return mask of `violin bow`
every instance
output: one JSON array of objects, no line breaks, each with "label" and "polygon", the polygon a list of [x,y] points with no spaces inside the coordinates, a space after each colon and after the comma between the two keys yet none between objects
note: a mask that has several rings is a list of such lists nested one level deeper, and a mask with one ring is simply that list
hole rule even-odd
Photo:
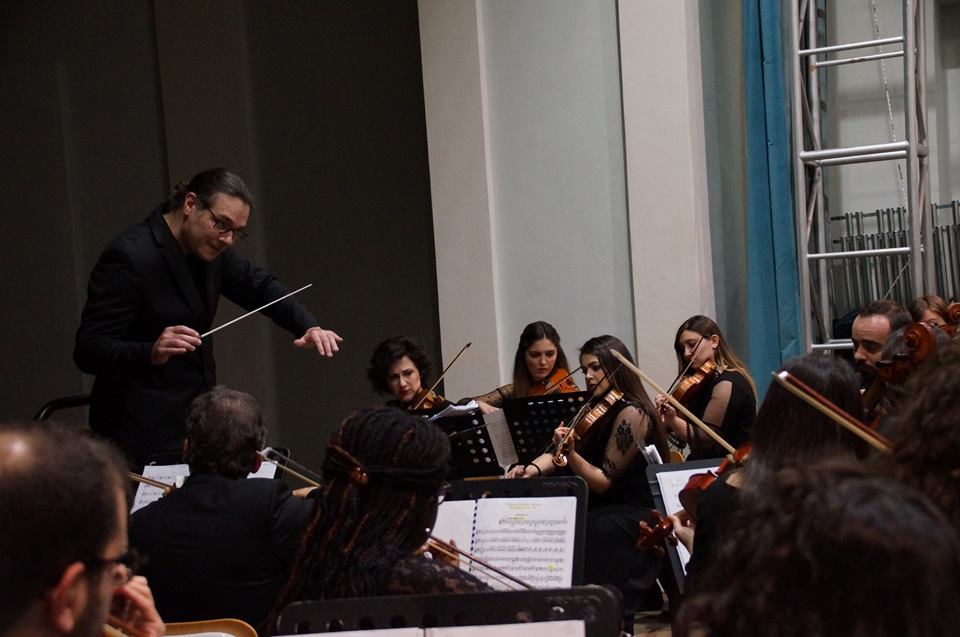
[{"label": "violin bow", "polygon": [[689,420],[695,424],[705,433],[732,456],[737,451],[714,430],[697,417],[671,395],[665,391],[647,375],[636,366],[628,360],[619,352],[615,350],[610,350],[611,354],[618,359],[627,367],[652,387],[659,393],[664,395],[666,400],[672,404],[674,408],[685,415]]},{"label": "violin bow", "polygon": [[[676,389],[678,383],[687,373],[693,364],[694,356],[691,357],[684,369],[674,378],[669,387],[669,393],[672,394]],[[702,335],[694,348],[694,354],[698,350],[700,345],[706,336]]]},{"label": "violin bow", "polygon": [[544,395],[554,392],[558,388],[567,380],[575,374],[583,369],[582,364],[566,375],[554,384],[549,385],[544,388]]},{"label": "violin bow", "polygon": [[[257,451],[257,455],[262,459],[273,464],[279,469],[296,477],[312,486],[321,487],[321,477],[311,470],[287,457],[281,455],[274,449],[270,447],[266,447],[263,451]],[[294,465],[296,469],[291,468],[280,462],[278,458],[283,458],[285,463]],[[309,477],[303,474],[312,474],[314,478]],[[271,454],[276,457],[270,457]]]},{"label": "violin bow", "polygon": [[164,493],[164,495],[168,495],[175,490],[175,486],[170,484],[155,480],[133,472],[128,472],[128,475],[131,480],[157,488],[161,489]]},{"label": "violin bow", "polygon": [[[585,410],[589,407],[592,400],[598,395],[597,391],[602,383],[598,383],[596,387],[590,391],[590,395],[584,400],[584,403],[567,425],[568,431],[557,446],[551,441],[544,450],[541,455],[550,453],[550,450],[555,447],[559,449],[560,446],[566,444],[579,422],[583,418]],[[610,386],[613,387],[612,376]],[[606,370],[604,370],[605,374],[605,378],[607,377]],[[619,368],[615,371],[619,371],[620,367]]]},{"label": "violin bow", "polygon": [[420,406],[439,384],[443,379],[445,375],[457,360],[463,353],[467,349],[472,345],[472,342],[467,342],[461,349],[451,362],[444,368],[440,375],[427,392],[425,392],[421,398],[414,406],[410,408],[411,411],[415,410],[420,407]]},{"label": "violin bow", "polygon": [[789,392],[855,435],[859,437],[878,450],[888,454],[892,453],[893,446],[889,439],[872,430],[803,382],[786,371],[772,372],[774,380]]},{"label": "violin bow", "polygon": [[533,586],[514,576],[500,569],[472,554],[463,550],[436,537],[430,534],[429,540],[439,551],[445,553],[449,556],[457,555],[471,561],[485,569],[522,587],[528,589],[533,589]]}]

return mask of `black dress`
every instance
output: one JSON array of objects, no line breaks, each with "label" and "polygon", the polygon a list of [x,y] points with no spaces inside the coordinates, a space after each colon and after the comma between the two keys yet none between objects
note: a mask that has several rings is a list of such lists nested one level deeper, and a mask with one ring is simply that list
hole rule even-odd
[{"label": "black dress", "polygon": [[[576,451],[592,465],[601,469],[613,483],[605,493],[589,493],[584,574],[585,583],[590,583],[615,586],[623,594],[625,615],[629,616],[643,607],[648,596],[659,602],[659,588],[655,585],[661,558],[652,552],[640,552],[635,547],[641,519],[652,525],[652,496],[645,472],[647,464],[637,445],[651,444],[654,436],[652,421],[636,403],[620,399],[593,427],[601,428],[577,444]],[[640,437],[646,427],[645,439]]]},{"label": "black dress", "polygon": [[728,526],[740,508],[740,489],[729,485],[725,475],[713,482],[700,497],[696,509],[697,514],[693,550],[686,567],[685,594],[688,595],[696,589],[697,579],[709,565],[717,550],[727,533]]},{"label": "black dress", "polygon": [[[745,376],[736,370],[727,369],[718,376],[695,397],[688,407],[693,414],[717,431],[723,439],[735,448],[749,441],[750,433],[756,414],[756,397],[749,382]],[[727,452],[691,422],[688,432],[692,451],[686,460],[694,460],[723,457]]]}]

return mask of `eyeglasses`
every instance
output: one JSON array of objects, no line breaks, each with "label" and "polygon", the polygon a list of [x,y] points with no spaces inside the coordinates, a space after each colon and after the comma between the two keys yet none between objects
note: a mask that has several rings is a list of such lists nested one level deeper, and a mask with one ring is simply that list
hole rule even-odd
[{"label": "eyeglasses", "polygon": [[239,229],[233,228],[227,221],[215,214],[211,207],[204,208],[209,212],[212,220],[214,229],[221,234],[225,234],[232,233],[234,238],[242,240],[247,238],[248,232],[245,228]]},{"label": "eyeglasses", "polygon": [[114,568],[112,573],[114,581],[113,586],[121,586],[129,582],[143,564],[145,559],[135,549],[129,548],[115,558],[94,558],[83,561],[83,564],[92,570],[113,566],[123,568]]}]

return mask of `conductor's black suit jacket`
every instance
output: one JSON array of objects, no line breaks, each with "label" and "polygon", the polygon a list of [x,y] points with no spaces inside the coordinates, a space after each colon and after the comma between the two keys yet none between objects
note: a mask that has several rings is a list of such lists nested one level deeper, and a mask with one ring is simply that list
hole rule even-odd
[{"label": "conductor's black suit jacket", "polygon": [[228,617],[242,619],[256,627],[266,618],[281,590],[304,530],[314,509],[314,500],[294,497],[282,481],[266,479],[231,479],[211,473],[198,473],[189,477],[182,488],[136,512],[131,516],[129,536],[131,545],[148,558],[143,572],[151,586],[158,611],[165,621],[188,621]]},{"label": "conductor's black suit jacket", "polygon": [[[77,333],[73,360],[82,371],[95,375],[89,423],[95,432],[116,441],[140,466],[154,460],[177,462],[185,431],[184,419],[191,399],[216,385],[216,369],[213,354],[213,337],[204,338],[202,346],[186,354],[173,356],[162,366],[151,365],[151,346],[167,326],[185,325],[202,334],[211,327],[220,295],[249,310],[285,295],[286,291],[275,278],[229,248],[209,262],[184,255],[158,208],[145,221],[125,231],[103,251],[90,277],[87,300]],[[303,305],[291,298],[263,310],[279,325],[298,337],[318,322]]]}]

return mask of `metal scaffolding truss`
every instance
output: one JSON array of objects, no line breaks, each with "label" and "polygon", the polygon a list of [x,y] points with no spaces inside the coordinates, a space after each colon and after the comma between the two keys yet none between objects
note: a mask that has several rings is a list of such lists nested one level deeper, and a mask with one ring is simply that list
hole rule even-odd
[{"label": "metal scaffolding truss", "polygon": [[[794,0],[791,4],[793,163],[798,259],[805,350],[851,348],[850,340],[833,338],[828,262],[837,259],[907,259],[903,276],[909,281],[910,293],[915,296],[935,285],[932,251],[924,251],[924,245],[931,245],[931,223],[923,223],[928,207],[928,178],[924,27],[922,0],[903,0],[903,35],[823,47],[818,41],[817,0]],[[835,251],[828,248],[829,217],[825,207],[822,170],[826,167],[867,162],[904,160],[906,167],[906,206],[908,219],[905,246]],[[905,140],[847,147],[824,148],[821,143],[822,117],[819,69],[829,67],[888,59],[903,58],[904,88]],[[835,56],[846,51],[858,52],[851,56]],[[881,51],[881,47],[897,49]]]}]

